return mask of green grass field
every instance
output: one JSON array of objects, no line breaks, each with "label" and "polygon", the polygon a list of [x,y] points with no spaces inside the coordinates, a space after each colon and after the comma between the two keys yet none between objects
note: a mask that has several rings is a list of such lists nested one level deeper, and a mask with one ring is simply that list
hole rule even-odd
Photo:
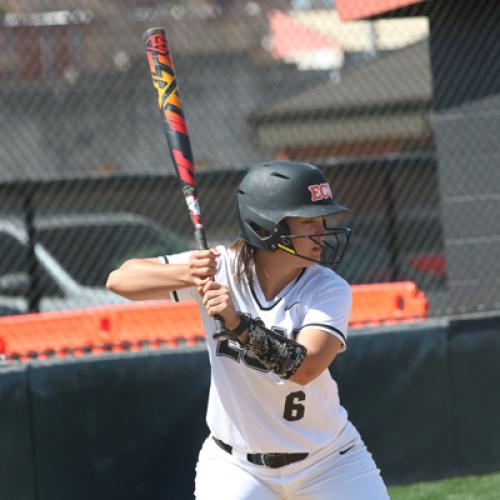
[{"label": "green grass field", "polygon": [[439,481],[422,483],[405,486],[390,487],[389,490],[391,500],[500,500],[500,473],[486,475],[461,477]]}]

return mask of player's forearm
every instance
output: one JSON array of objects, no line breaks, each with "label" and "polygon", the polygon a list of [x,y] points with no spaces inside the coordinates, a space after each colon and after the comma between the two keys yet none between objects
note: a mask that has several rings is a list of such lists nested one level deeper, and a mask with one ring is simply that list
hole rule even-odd
[{"label": "player's forearm", "polygon": [[307,385],[319,376],[326,369],[320,361],[319,356],[312,354],[308,354],[305,358],[303,362],[298,368],[294,374],[288,379],[300,385]]},{"label": "player's forearm", "polygon": [[262,322],[256,322],[250,318],[248,323],[241,317],[240,321],[226,322],[226,326],[231,330],[238,328],[236,332],[238,342],[251,352],[267,367],[282,377],[301,385],[306,385],[316,378],[329,367],[335,357],[342,347],[342,342],[336,337],[324,331],[309,328],[299,333],[298,342],[280,335],[266,328]]},{"label": "player's forearm", "polygon": [[190,276],[187,264],[165,264],[147,259],[131,259],[109,275],[106,285],[108,289],[117,294],[132,300],[142,300],[163,299],[168,298],[169,293],[175,290],[189,287],[194,285]]},{"label": "player's forearm", "polygon": [[313,329],[301,330],[296,340],[308,350],[303,362],[289,380],[302,385],[306,385],[315,379],[329,367],[342,347],[342,342],[336,337],[324,331]]},{"label": "player's forearm", "polygon": [[[240,323],[236,329],[234,327],[228,332],[229,336],[240,343],[247,351],[252,353],[264,366],[275,373],[281,378],[288,379],[295,373],[302,363],[307,353],[306,348],[293,340],[271,330],[266,328],[263,322],[248,315],[240,314]],[[225,325],[230,329],[233,325]]]}]

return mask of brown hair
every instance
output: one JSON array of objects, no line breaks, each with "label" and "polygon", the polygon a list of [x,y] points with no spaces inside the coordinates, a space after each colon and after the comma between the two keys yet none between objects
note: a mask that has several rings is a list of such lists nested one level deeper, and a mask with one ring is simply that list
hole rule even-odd
[{"label": "brown hair", "polygon": [[236,283],[241,286],[244,277],[245,277],[250,286],[253,287],[253,280],[252,267],[254,264],[255,247],[249,244],[240,238],[235,241],[230,248],[236,253],[234,271]]}]

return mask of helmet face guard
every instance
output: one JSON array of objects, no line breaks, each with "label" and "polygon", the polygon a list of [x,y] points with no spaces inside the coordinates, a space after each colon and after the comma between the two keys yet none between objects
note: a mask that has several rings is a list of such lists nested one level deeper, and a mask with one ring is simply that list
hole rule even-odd
[{"label": "helmet face guard", "polygon": [[[330,267],[339,263],[345,251],[350,235],[350,229],[346,227],[325,227],[322,243],[313,239],[316,235],[291,235],[288,226],[284,222],[285,217],[324,218],[349,210],[333,200],[330,186],[321,170],[313,165],[287,161],[273,161],[252,167],[241,183],[237,196],[237,214],[240,226],[240,233],[243,240],[254,247],[272,251],[279,249],[293,255]],[[297,254],[293,245],[293,239],[306,237],[310,239],[322,247],[321,259],[317,261]]]},{"label": "helmet face guard", "polygon": [[[310,235],[284,235],[276,245],[278,249],[282,250],[290,254],[319,264],[333,269],[340,263],[349,243],[351,234],[351,227],[333,227],[331,228],[325,227],[325,233]],[[294,248],[293,241],[301,238],[308,238],[322,248],[320,259],[318,260],[299,254]],[[320,236],[323,241],[318,241]]]}]

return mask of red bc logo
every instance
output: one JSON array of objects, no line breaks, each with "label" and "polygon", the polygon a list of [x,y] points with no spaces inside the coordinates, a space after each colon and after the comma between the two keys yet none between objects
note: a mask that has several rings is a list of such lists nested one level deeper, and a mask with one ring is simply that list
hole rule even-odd
[{"label": "red bc logo", "polygon": [[311,200],[314,201],[319,201],[319,200],[332,198],[332,194],[330,186],[328,183],[321,183],[323,184],[309,185],[308,188],[311,194]]}]

